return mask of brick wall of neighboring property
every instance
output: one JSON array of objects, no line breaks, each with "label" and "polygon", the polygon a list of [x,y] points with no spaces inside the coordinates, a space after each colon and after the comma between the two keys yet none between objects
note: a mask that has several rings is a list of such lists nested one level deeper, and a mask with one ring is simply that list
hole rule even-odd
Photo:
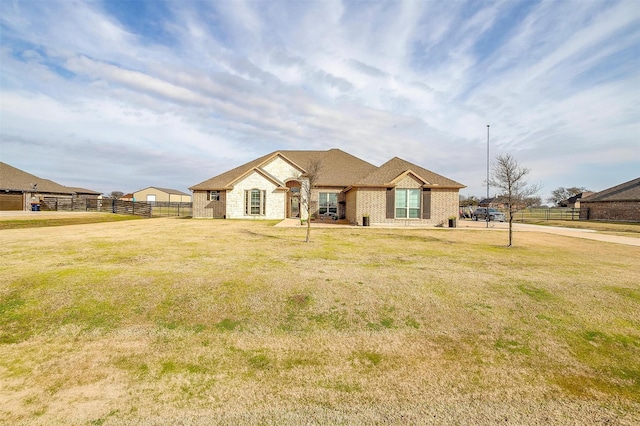
[{"label": "brick wall of neighboring property", "polygon": [[640,201],[617,201],[587,202],[583,200],[580,207],[580,220],[587,220],[622,221],[633,222],[640,222]]}]

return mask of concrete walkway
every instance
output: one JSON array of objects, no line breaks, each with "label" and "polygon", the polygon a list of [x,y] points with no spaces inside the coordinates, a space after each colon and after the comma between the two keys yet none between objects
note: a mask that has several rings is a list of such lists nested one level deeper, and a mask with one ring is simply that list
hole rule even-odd
[{"label": "concrete walkway", "polygon": [[[515,223],[514,222],[513,227],[514,232],[538,232],[599,241],[626,245],[640,247],[640,237],[631,237],[602,234],[594,230],[587,229],[569,228],[549,226]],[[476,230],[499,231],[503,232],[508,231],[508,222],[489,222],[488,228],[486,222],[480,221],[463,220],[457,222],[457,228],[434,228],[430,227],[425,229],[451,229],[451,231],[467,230],[472,229]],[[331,228],[352,227],[355,225],[330,223],[312,222],[312,228]],[[306,225],[301,225],[299,219],[285,219],[276,225],[276,227],[301,227]],[[371,228],[401,228],[401,227],[382,225],[372,225]],[[406,227],[405,229],[417,229],[414,227]]]}]

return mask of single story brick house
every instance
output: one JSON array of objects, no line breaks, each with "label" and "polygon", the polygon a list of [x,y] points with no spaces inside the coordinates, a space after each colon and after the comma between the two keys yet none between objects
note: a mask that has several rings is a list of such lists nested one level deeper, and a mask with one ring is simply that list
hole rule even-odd
[{"label": "single story brick house", "polygon": [[224,218],[263,219],[306,218],[306,212],[300,199],[304,196],[305,175],[314,164],[319,165],[320,171],[311,193],[310,209],[313,216],[332,215],[346,219],[353,224],[363,225],[363,216],[368,216],[370,224],[381,224],[409,226],[440,225],[446,223],[449,217],[458,217],[459,191],[464,185],[404,160],[396,157],[378,167],[338,149],[332,149],[325,151],[282,150],[270,153],[191,187],[193,194],[193,218]]},{"label": "single story brick house", "polygon": [[0,162],[0,210],[31,210],[33,205],[38,205],[38,208],[46,209],[45,202],[49,199],[63,200],[92,199],[96,199],[100,197],[101,193],[84,188],[70,187],[64,186],[50,180],[41,178],[9,165],[5,163]]},{"label": "single story brick house", "polygon": [[580,206],[580,219],[587,220],[621,221],[630,222],[640,222],[640,177],[632,180],[596,193],[581,199]]}]

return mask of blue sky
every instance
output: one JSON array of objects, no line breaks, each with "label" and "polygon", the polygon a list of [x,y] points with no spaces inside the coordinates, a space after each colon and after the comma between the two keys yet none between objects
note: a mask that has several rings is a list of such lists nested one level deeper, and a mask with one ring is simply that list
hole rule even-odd
[{"label": "blue sky", "polygon": [[320,149],[339,148],[379,166],[395,155],[465,184],[464,195],[485,195],[487,127],[490,123],[490,156],[508,152],[531,171],[529,182],[543,184],[540,194],[545,199],[556,187],[583,186],[598,191],[640,176],[640,4],[636,1],[238,1],[0,1],[0,157],[3,162],[68,186],[81,186],[106,193],[118,190],[126,193],[154,185],[182,190],[238,165],[277,149]]}]

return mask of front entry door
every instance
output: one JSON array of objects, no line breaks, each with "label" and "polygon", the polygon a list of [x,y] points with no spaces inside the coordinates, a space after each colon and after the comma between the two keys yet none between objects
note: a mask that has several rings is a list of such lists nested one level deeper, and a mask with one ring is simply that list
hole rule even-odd
[{"label": "front entry door", "polygon": [[295,181],[290,181],[286,183],[289,190],[287,194],[288,202],[287,211],[288,209],[288,217],[293,218],[300,218],[300,198],[301,190],[300,183]]},{"label": "front entry door", "polygon": [[300,204],[299,195],[292,195],[291,198],[290,203],[291,201],[290,209],[292,219],[293,218],[299,218],[300,216]]}]

